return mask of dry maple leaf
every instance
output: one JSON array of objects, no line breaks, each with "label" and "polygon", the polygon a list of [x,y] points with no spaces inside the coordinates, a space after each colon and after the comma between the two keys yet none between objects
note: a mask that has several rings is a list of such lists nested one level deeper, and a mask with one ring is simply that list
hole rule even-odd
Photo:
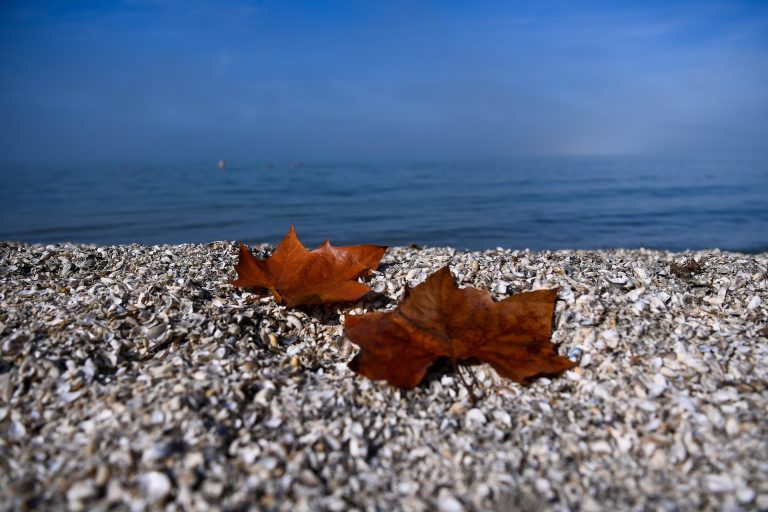
[{"label": "dry maple leaf", "polygon": [[291,307],[304,304],[315,304],[354,301],[365,295],[369,291],[369,287],[357,281],[358,277],[366,276],[376,269],[387,247],[376,245],[364,245],[333,247],[327,240],[314,250],[307,250],[297,237],[293,225],[270,257],[265,260],[256,259],[247,246],[240,243],[239,260],[235,268],[239,278],[230,282],[233,286],[248,288],[261,288],[269,290],[277,302],[282,302]]},{"label": "dry maple leaf", "polygon": [[392,312],[374,312],[345,318],[345,331],[347,338],[362,348],[349,365],[352,370],[371,379],[386,380],[391,384],[406,389],[413,388],[421,382],[429,366],[438,358],[445,357],[456,363],[472,359],[488,363],[501,375],[522,383],[539,375],[555,374],[573,367],[575,363],[556,354],[550,341],[556,290],[541,290],[514,295],[496,303],[487,292],[471,288],[459,289],[447,265],[439,270],[413,289],[404,301]]}]

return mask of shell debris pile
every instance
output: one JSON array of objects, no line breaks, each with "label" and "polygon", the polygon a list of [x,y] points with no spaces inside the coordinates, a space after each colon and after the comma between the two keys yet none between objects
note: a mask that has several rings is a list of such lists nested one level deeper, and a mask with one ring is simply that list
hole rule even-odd
[{"label": "shell debris pile", "polygon": [[[0,509],[57,508],[104,510],[109,508],[314,510],[457,510],[768,509],[768,256],[707,251],[679,254],[646,250],[466,252],[448,248],[391,248],[371,281],[372,292],[357,304],[287,309],[268,297],[231,287],[237,250],[236,243],[154,246],[32,245],[0,242]],[[408,393],[355,375],[345,365],[357,349],[343,338],[343,315],[394,308],[407,289],[448,263],[461,285],[489,290],[496,297],[544,287],[559,287],[553,340],[560,353],[580,362],[578,368],[525,387],[498,377],[489,367],[435,368],[420,387]]]}]

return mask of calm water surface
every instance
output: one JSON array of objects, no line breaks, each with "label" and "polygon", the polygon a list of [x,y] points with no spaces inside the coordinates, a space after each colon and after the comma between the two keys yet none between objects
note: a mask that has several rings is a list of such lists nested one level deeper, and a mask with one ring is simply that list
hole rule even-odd
[{"label": "calm water surface", "polygon": [[231,163],[221,171],[214,163],[128,166],[3,166],[0,171],[0,239],[46,243],[68,241],[116,244],[137,242],[147,244],[235,240],[277,243],[293,222],[305,243],[314,245],[329,237],[335,243],[423,244],[478,249],[498,247],[544,249],[572,248],[647,247],[675,250],[717,248],[750,252],[768,250],[768,159],[570,157],[521,159],[498,163],[303,164],[299,166]]}]

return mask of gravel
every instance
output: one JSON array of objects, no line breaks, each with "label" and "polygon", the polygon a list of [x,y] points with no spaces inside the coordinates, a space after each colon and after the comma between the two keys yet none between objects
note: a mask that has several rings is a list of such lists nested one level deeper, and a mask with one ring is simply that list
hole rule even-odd
[{"label": "gravel", "polygon": [[[739,510],[768,509],[768,256],[706,251],[677,254],[646,250],[465,252],[449,248],[391,248],[370,283],[373,292],[355,304],[285,309],[268,297],[231,287],[238,247],[234,243],[152,246],[31,245],[0,242],[0,509],[262,510],[535,510],[686,509]],[[502,378],[486,365],[433,369],[420,387],[407,392],[357,376],[345,366],[357,349],[342,336],[344,315],[394,308],[407,289],[448,263],[460,284],[488,290],[496,297],[539,288],[559,287],[553,343],[580,366],[559,376],[523,386]],[[270,248],[264,244],[255,248],[264,257]]]}]

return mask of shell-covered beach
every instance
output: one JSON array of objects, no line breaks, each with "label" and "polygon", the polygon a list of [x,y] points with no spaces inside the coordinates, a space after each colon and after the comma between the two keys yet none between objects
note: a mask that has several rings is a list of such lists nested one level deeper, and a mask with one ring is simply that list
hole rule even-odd
[{"label": "shell-covered beach", "polygon": [[[369,283],[373,291],[358,303],[286,309],[271,298],[231,287],[238,247],[234,242],[155,246],[33,245],[5,242],[0,243],[0,509],[145,510],[552,510],[752,510],[768,508],[768,255],[705,251],[678,253],[642,250],[468,252],[447,248],[391,247]],[[498,299],[523,290],[559,288],[553,339],[559,353],[579,363],[576,369],[523,386],[497,376],[488,365],[434,369],[421,386],[408,392],[358,376],[346,367],[357,348],[343,337],[344,315],[394,308],[407,290],[444,265],[450,265],[459,285],[485,289]],[[271,247],[257,246],[257,255],[265,256]]]}]

